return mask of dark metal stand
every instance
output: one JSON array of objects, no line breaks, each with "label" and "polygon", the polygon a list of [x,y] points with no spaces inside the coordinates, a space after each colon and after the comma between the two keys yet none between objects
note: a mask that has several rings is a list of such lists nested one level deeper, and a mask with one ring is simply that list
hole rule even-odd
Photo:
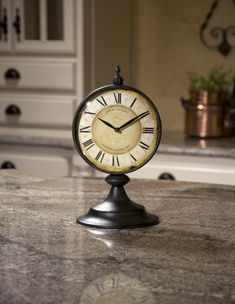
[{"label": "dark metal stand", "polygon": [[77,221],[80,224],[93,227],[100,228],[112,229],[131,228],[143,227],[153,225],[157,225],[159,222],[159,218],[156,216],[147,212],[143,206],[132,201],[130,199],[127,195],[123,186],[130,181],[129,177],[123,174],[120,175],[116,174],[111,174],[105,179],[107,183],[112,186],[110,191],[107,197],[103,202],[96,205],[91,208],[87,214],[78,218]]}]

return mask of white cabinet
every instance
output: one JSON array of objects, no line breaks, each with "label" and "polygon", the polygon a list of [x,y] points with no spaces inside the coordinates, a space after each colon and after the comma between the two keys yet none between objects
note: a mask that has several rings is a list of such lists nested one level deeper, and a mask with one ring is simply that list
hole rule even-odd
[{"label": "white cabinet", "polygon": [[1,20],[0,37],[0,48],[1,52],[25,52],[42,53],[46,52],[61,53],[70,53],[74,52],[74,0],[0,0],[0,16]]},{"label": "white cabinet", "polygon": [[[82,9],[83,0],[0,0],[0,123],[1,133],[7,136],[13,133],[17,140],[17,135],[26,136],[29,132],[32,139],[40,134],[42,137],[54,134],[56,132],[70,132],[73,115],[75,110],[76,97],[79,89],[79,94],[83,94],[83,89],[77,76],[78,72],[77,64],[80,70],[79,75],[83,75],[82,56],[75,52],[84,46],[82,45],[75,49],[77,40],[74,34],[76,27],[74,18],[76,9]],[[0,168],[14,167],[27,173],[39,175],[54,175],[67,176],[71,174],[71,158],[70,153],[66,154],[59,148],[42,147],[33,139],[33,145],[28,144],[24,146],[14,144],[8,145],[0,142]],[[75,22],[81,25],[82,30],[83,18]]]},{"label": "white cabinet", "polygon": [[[40,147],[35,138],[53,138],[55,133],[58,138],[65,133],[71,134],[71,125],[76,107],[90,90],[111,83],[114,73],[114,68],[117,64],[121,65],[126,85],[130,83],[130,30],[131,0],[60,0],[0,0],[0,145],[1,143],[1,134],[7,139],[7,135],[15,137],[15,141],[19,142],[17,136],[33,139],[33,144],[38,151],[33,157],[25,148],[19,154],[19,149],[14,145],[7,147],[8,151],[2,152],[4,144],[0,147],[3,162],[7,155],[11,155],[18,168],[30,172],[30,166],[46,174],[56,172],[66,176],[67,172],[66,166],[71,162],[71,158],[62,159],[59,150],[54,150],[54,159],[52,154],[42,157],[45,148]],[[55,169],[48,169],[53,165]]]}]

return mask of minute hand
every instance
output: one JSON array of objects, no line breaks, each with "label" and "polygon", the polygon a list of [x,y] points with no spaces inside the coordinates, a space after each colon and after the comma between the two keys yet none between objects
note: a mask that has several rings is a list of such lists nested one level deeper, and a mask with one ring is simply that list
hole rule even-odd
[{"label": "minute hand", "polygon": [[143,118],[150,114],[150,112],[148,111],[146,111],[131,119],[125,123],[120,127],[119,128],[118,127],[119,131],[129,126]]}]

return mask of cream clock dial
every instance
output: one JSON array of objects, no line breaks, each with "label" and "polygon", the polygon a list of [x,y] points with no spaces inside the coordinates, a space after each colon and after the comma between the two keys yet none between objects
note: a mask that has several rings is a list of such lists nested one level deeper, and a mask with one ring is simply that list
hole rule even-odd
[{"label": "cream clock dial", "polygon": [[80,154],[90,165],[103,172],[120,174],[134,171],[142,166],[153,156],[156,151],[160,141],[161,131],[161,124],[158,112],[151,100],[141,92],[135,89],[125,86],[120,86],[120,89],[113,85],[104,87],[92,92],[82,103],[75,114],[73,125],[73,133],[75,145]]}]

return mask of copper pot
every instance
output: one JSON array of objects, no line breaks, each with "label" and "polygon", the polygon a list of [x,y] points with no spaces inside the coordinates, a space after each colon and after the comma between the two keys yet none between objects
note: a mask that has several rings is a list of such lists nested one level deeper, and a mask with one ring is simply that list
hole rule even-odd
[{"label": "copper pot", "polygon": [[229,104],[229,92],[227,91],[191,91],[189,92],[190,96],[190,102],[193,104],[212,105],[225,105]]},{"label": "copper pot", "polygon": [[194,136],[202,138],[215,137],[219,137],[229,135],[230,132],[229,127],[226,123],[229,116],[229,106],[214,105],[192,104],[191,100],[187,100],[181,99],[182,104],[186,111],[185,120],[185,133],[190,136]]}]

